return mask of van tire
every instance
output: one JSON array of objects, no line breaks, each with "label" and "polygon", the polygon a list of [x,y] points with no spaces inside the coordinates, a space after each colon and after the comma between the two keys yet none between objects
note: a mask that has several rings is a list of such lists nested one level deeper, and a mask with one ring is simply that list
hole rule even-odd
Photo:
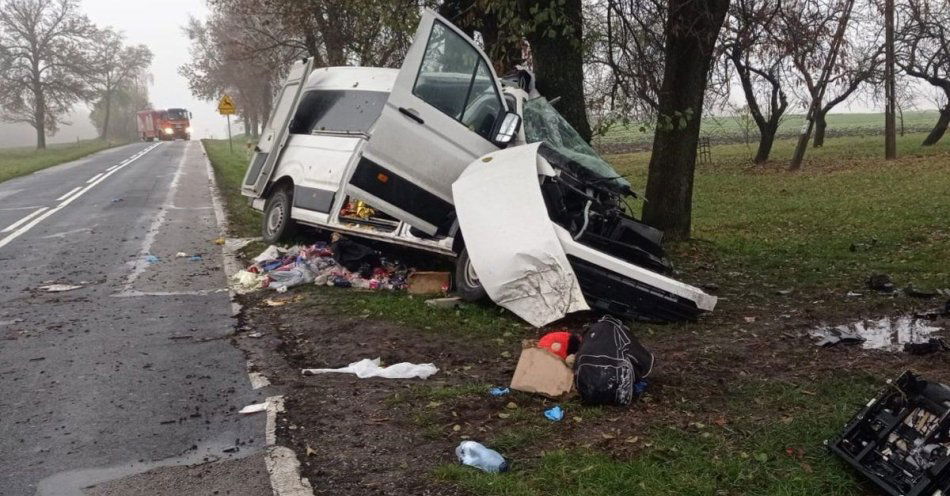
[{"label": "van tire", "polygon": [[487,299],[487,293],[478,280],[473,268],[468,254],[467,249],[463,248],[456,260],[456,265],[454,277],[455,291],[464,301],[471,302],[481,301]]},{"label": "van tire", "polygon": [[295,233],[297,226],[295,221],[290,217],[292,204],[292,193],[290,188],[286,186],[282,186],[275,189],[266,201],[264,209],[264,215],[262,221],[262,235],[263,241],[270,244],[274,244],[287,239]]}]

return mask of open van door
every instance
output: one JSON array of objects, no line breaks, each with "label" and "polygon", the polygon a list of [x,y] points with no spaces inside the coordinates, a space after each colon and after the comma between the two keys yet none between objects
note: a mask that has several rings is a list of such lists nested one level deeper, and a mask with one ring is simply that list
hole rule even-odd
[{"label": "open van door", "polygon": [[498,139],[500,129],[508,131],[520,124],[517,115],[508,113],[498,80],[488,57],[462,31],[431,10],[426,10],[386,103],[370,134],[368,143],[346,186],[346,192],[430,235],[445,231],[452,222],[452,185],[467,165],[477,158],[498,149],[512,137]]},{"label": "open van door", "polygon": [[253,197],[259,197],[269,181],[281,152],[288,138],[288,127],[298,103],[304,85],[313,67],[313,57],[298,61],[293,64],[272,108],[272,112],[262,133],[244,180],[242,187],[242,195]]}]

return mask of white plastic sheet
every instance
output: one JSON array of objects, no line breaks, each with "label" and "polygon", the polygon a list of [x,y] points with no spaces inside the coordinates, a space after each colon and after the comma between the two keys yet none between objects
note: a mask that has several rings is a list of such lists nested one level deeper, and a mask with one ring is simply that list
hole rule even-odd
[{"label": "white plastic sheet", "polygon": [[380,357],[375,359],[365,359],[351,363],[345,367],[334,369],[302,369],[303,375],[312,375],[330,373],[350,373],[362,378],[378,377],[396,379],[418,378],[425,379],[438,372],[438,368],[433,363],[419,364],[404,362],[391,365],[387,367],[381,367]]}]

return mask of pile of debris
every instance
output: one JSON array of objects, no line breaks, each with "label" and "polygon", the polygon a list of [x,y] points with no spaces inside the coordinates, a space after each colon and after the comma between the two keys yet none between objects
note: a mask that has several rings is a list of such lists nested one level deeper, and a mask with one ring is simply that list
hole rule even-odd
[{"label": "pile of debris", "polygon": [[273,289],[279,292],[286,292],[288,288],[304,284],[311,284],[350,288],[389,290],[402,290],[407,288],[409,278],[413,270],[395,260],[386,259],[377,250],[334,234],[332,243],[319,241],[311,245],[299,246],[283,249],[273,245],[253,259],[253,264],[232,276],[233,287],[239,294],[263,288]]}]

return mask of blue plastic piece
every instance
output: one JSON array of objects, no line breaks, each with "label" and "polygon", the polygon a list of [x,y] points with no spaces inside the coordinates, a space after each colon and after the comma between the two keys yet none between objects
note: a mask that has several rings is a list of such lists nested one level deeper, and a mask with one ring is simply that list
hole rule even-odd
[{"label": "blue plastic piece", "polygon": [[497,397],[504,396],[510,393],[510,389],[507,387],[492,387],[489,392],[492,396]]},{"label": "blue plastic piece", "polygon": [[564,412],[562,408],[558,405],[557,405],[549,409],[544,412],[544,416],[549,420],[554,421],[558,421],[562,420],[564,416]]},{"label": "blue plastic piece", "polygon": [[634,391],[635,395],[640,396],[645,392],[647,388],[649,383],[645,379],[641,379],[641,380],[634,384]]}]

